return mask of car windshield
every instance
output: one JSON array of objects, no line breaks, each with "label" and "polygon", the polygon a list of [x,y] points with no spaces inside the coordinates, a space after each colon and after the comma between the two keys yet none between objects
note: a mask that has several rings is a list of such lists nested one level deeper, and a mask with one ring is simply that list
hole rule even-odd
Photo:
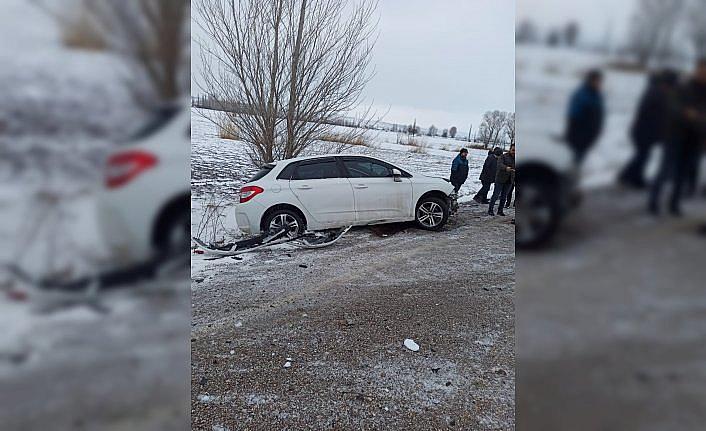
[{"label": "car windshield", "polygon": [[248,179],[247,183],[250,183],[261,179],[271,172],[272,170],[275,166],[274,164],[267,164],[262,166],[258,172],[249,179]]}]

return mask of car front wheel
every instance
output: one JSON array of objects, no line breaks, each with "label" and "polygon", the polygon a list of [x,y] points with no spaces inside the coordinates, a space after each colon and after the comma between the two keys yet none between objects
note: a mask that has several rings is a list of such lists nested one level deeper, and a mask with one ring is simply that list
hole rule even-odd
[{"label": "car front wheel", "polygon": [[523,249],[542,247],[550,242],[557,230],[561,220],[560,202],[557,193],[539,179],[529,178],[523,178],[522,183],[518,190],[516,198],[516,247]]},{"label": "car front wheel", "polygon": [[438,231],[442,229],[447,222],[449,217],[449,208],[446,201],[437,197],[425,197],[418,203],[416,211],[416,222],[422,229],[434,231]]}]

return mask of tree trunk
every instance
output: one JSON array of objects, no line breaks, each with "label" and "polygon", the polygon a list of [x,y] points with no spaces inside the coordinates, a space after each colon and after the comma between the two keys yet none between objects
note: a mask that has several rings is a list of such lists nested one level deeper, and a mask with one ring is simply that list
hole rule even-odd
[{"label": "tree trunk", "polygon": [[304,28],[307,0],[302,0],[297,33],[295,45],[292,57],[289,103],[287,113],[287,137],[285,158],[291,158],[296,156],[295,151],[295,129],[296,114],[297,84],[299,63],[301,52],[301,47]]}]

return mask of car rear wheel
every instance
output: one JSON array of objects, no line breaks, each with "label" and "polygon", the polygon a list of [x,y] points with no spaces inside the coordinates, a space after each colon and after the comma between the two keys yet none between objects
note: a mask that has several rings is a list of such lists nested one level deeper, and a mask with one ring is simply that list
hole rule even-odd
[{"label": "car rear wheel", "polygon": [[305,232],[305,222],[301,215],[292,210],[286,209],[280,209],[269,212],[263,224],[269,233],[275,233],[279,232],[283,229],[286,230],[288,237],[293,238],[298,236]]},{"label": "car rear wheel", "polygon": [[545,245],[552,239],[558,228],[561,218],[560,203],[556,192],[552,191],[549,186],[545,184],[539,179],[523,178],[516,197],[516,247],[521,248],[536,248]]},{"label": "car rear wheel", "polygon": [[437,197],[425,197],[418,203],[416,211],[416,222],[422,229],[434,231],[441,230],[447,222],[449,217],[449,208],[446,201]]},{"label": "car rear wheel", "polygon": [[180,211],[166,218],[160,223],[159,231],[156,239],[156,247],[160,258],[170,258],[182,255],[188,256],[188,251],[190,247],[190,214],[186,211]]}]

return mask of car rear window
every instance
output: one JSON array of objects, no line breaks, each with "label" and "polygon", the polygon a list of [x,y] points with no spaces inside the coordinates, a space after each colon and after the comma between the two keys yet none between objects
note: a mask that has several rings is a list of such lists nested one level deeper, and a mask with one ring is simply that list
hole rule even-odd
[{"label": "car rear window", "polygon": [[273,164],[267,164],[263,166],[262,166],[258,172],[249,179],[248,179],[247,183],[250,183],[261,179],[271,172],[275,165]]},{"label": "car rear window", "polygon": [[298,165],[292,176],[291,180],[303,180],[318,179],[337,178],[341,177],[339,168],[337,162],[334,160],[326,160],[328,161],[323,161],[307,163],[302,163]]}]

